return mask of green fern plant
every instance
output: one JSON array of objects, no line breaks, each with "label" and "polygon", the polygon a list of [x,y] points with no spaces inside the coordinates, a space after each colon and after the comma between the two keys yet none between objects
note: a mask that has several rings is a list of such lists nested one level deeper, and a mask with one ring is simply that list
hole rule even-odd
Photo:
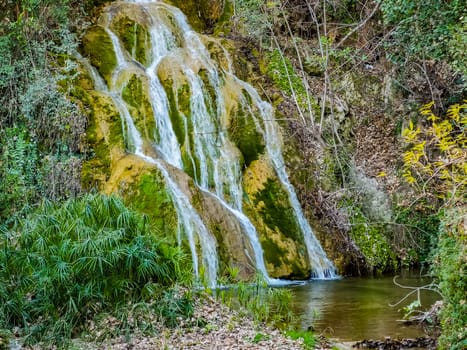
[{"label": "green fern plant", "polygon": [[30,141],[30,138],[26,129],[22,127],[6,128],[3,133],[0,133],[0,142],[4,146],[0,148],[0,221],[9,221],[13,214],[20,211],[23,207],[31,203],[37,198],[38,184],[39,179],[35,173],[38,162],[38,152],[36,144]]}]

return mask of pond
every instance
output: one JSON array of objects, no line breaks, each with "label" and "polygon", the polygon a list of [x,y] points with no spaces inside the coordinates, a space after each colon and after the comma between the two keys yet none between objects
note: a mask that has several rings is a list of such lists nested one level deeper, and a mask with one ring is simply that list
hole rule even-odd
[{"label": "pond", "polygon": [[[296,286],[291,288],[293,296],[292,303],[292,310],[294,317],[294,326],[299,329],[307,329],[311,327],[319,334],[345,341],[356,341],[366,339],[381,339],[385,337],[398,338],[412,338],[424,335],[422,327],[404,325],[400,320],[404,317],[401,309],[417,299],[417,292],[400,304],[394,307],[389,306],[400,301],[411,290],[398,287],[393,282],[393,276],[377,278],[345,278],[337,280],[325,281],[315,280],[303,285]],[[410,286],[421,286],[429,284],[431,280],[427,278],[423,278],[417,273],[404,271],[396,282]],[[425,310],[441,297],[434,292],[422,290],[420,294],[421,300],[421,308]]]}]

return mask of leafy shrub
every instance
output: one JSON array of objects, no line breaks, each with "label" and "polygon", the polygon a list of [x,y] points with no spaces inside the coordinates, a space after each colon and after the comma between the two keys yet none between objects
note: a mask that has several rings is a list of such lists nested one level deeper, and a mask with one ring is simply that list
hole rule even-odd
[{"label": "leafy shrub", "polygon": [[467,100],[463,104],[452,104],[448,109],[445,117],[439,117],[432,112],[433,103],[426,104],[420,109],[420,113],[424,118],[419,126],[415,126],[412,121],[407,128],[403,130],[403,136],[408,148],[404,154],[404,178],[413,186],[416,191],[433,202],[441,209],[438,216],[440,221],[437,251],[433,261],[434,271],[438,277],[440,290],[443,296],[444,308],[441,313],[441,328],[442,332],[439,342],[440,348],[463,349],[467,346],[467,335],[465,327],[467,311],[466,296],[467,287],[466,260],[466,211],[465,198],[467,183],[467,159],[466,146],[467,138],[465,130],[467,123]]},{"label": "leafy shrub", "polygon": [[444,307],[441,312],[441,327],[442,333],[439,339],[439,344],[441,349],[447,349],[458,350],[467,348],[467,331],[466,327],[467,321],[467,302],[466,298],[467,292],[467,245],[465,227],[467,220],[467,216],[465,207],[446,211],[441,225],[438,254],[435,259],[435,270],[438,276],[440,289],[444,297]]},{"label": "leafy shrub", "polygon": [[93,194],[58,205],[45,203],[34,213],[28,216],[13,230],[3,232],[0,243],[0,277],[3,282],[0,286],[0,329],[15,326],[24,327],[26,334],[32,335],[31,341],[51,337],[57,340],[63,337],[68,338],[81,328],[85,321],[98,313],[112,310],[119,305],[140,300],[148,300],[160,293],[161,288],[172,286],[181,279],[185,280],[189,270],[184,256],[179,249],[173,247],[156,235],[146,217],[129,210],[117,197]]},{"label": "leafy shrub", "polygon": [[179,323],[179,318],[186,318],[191,317],[194,311],[193,305],[193,301],[192,297],[190,293],[184,293],[178,289],[163,290],[161,300],[156,306],[156,311],[165,325],[169,327],[176,327]]},{"label": "leafy shrub", "polygon": [[465,131],[467,123],[467,100],[462,104],[450,105],[444,118],[436,116],[432,110],[433,102],[426,104],[420,109],[420,113],[424,118],[423,123],[429,122],[428,126],[415,126],[411,120],[408,128],[403,130],[404,141],[409,146],[404,154],[403,177],[419,191],[429,196],[430,190],[434,193],[434,200],[440,199],[452,204],[461,199],[467,190],[467,155],[465,148],[467,141],[467,135]]},{"label": "leafy shrub", "polygon": [[4,221],[10,221],[14,213],[19,211],[28,204],[37,199],[38,184],[39,180],[35,171],[38,161],[38,153],[37,146],[31,139],[26,128],[22,127],[6,128],[2,133],[0,129],[0,171],[0,223]]},{"label": "leafy shrub", "polygon": [[[13,219],[29,206],[34,205],[42,195],[52,193],[52,199],[65,198],[81,191],[76,185],[71,190],[65,186],[59,191],[55,191],[55,182],[47,182],[52,179],[47,176],[39,176],[57,164],[47,162],[58,157],[63,164],[71,163],[65,158],[76,156],[84,149],[81,141],[86,125],[85,115],[73,101],[69,93],[72,79],[77,71],[71,57],[77,45],[75,37],[70,30],[70,18],[78,18],[70,15],[70,11],[79,11],[80,5],[74,10],[69,1],[49,0],[22,0],[17,2],[7,1],[0,10],[3,19],[0,24],[0,141],[3,146],[0,152],[0,172],[3,180],[0,189],[0,223],[9,218]],[[64,178],[64,182],[76,183],[76,179]],[[62,176],[72,172],[62,172]],[[24,165],[24,169],[16,167]]]},{"label": "leafy shrub", "polygon": [[463,55],[466,49],[465,2],[461,0],[447,1],[430,0],[424,1],[385,0],[380,3],[386,25],[393,26],[392,37],[388,44],[391,58],[397,62],[402,63],[409,59],[429,59],[446,60],[459,72],[466,74],[467,70],[466,62]]},{"label": "leafy shrub", "polygon": [[[236,0],[234,4],[235,15],[241,19],[241,27],[240,29],[243,34],[256,39],[269,36],[272,25],[272,18],[268,14],[263,0]],[[269,3],[273,4],[275,2],[271,1]]]}]

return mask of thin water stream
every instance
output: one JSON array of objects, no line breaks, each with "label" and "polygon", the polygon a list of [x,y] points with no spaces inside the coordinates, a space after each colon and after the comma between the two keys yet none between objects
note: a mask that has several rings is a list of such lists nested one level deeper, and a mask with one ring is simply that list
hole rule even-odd
[{"label": "thin water stream", "polygon": [[[403,311],[398,311],[417,298],[416,293],[396,307],[391,307],[390,304],[394,304],[401,300],[410,290],[400,288],[393,283],[393,276],[377,278],[344,278],[339,280],[325,281],[314,281],[303,285],[299,285],[292,288],[293,295],[292,310],[294,317],[293,325],[299,329],[307,329],[311,327],[319,334],[345,341],[360,341],[364,339],[405,338],[413,338],[424,335],[423,328],[412,325],[406,325],[400,321],[403,317]],[[415,286],[428,285],[431,279],[421,277],[416,272],[403,272],[396,281],[404,285]],[[421,298],[422,309],[428,309],[434,302],[440,298],[438,294],[430,291],[422,290],[420,294]]]}]

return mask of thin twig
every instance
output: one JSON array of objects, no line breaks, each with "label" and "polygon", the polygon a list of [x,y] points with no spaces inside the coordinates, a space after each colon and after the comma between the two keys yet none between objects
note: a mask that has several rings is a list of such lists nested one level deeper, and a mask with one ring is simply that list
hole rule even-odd
[{"label": "thin twig", "polygon": [[422,286],[420,287],[416,287],[403,285],[397,282],[396,280],[399,276],[395,275],[393,279],[393,283],[397,286],[404,289],[412,289],[412,291],[406,294],[404,297],[394,304],[389,304],[389,306],[394,307],[400,304],[412,295],[412,294],[417,293],[419,302],[420,300],[420,291],[422,290],[426,290],[434,292],[438,294],[443,298],[445,298],[444,297],[440,291],[438,285],[434,284],[433,282],[427,285]]},{"label": "thin twig", "polygon": [[335,47],[336,48],[337,48],[343,44],[349,37],[359,30],[367,23],[369,19],[371,19],[376,12],[379,8],[380,4],[380,2],[377,2],[375,7],[373,9],[369,16],[366,18],[361,22],[345,36],[344,37]]}]

